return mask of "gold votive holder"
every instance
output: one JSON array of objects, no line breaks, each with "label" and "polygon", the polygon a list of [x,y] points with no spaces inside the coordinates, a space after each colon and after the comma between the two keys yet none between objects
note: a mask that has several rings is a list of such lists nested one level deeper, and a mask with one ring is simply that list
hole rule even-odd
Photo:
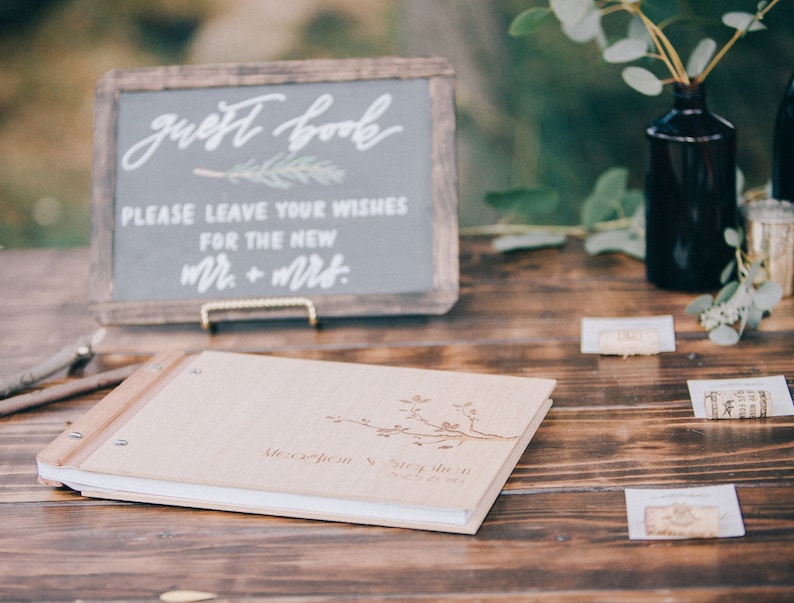
[{"label": "gold votive holder", "polygon": [[764,268],[767,272],[769,279],[777,283],[782,287],[784,296],[791,296],[794,288],[794,206],[791,202],[773,199],[765,199],[750,202],[743,206],[742,210],[746,235],[747,252],[752,260],[762,259]]}]

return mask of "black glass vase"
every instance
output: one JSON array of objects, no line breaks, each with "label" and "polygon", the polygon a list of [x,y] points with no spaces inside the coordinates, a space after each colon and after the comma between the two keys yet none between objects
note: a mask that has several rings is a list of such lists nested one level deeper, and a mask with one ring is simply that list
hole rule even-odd
[{"label": "black glass vase", "polygon": [[783,97],[777,113],[773,138],[772,195],[774,199],[794,201],[794,75],[792,75]]},{"label": "black glass vase", "polygon": [[646,266],[647,280],[661,288],[682,291],[700,291],[720,288],[720,273],[733,257],[733,249],[724,241],[724,229],[737,226],[736,160],[736,130],[731,122],[707,110],[704,85],[673,84],[673,109],[665,115],[651,122],[646,130],[647,160],[645,179],[646,217]]}]

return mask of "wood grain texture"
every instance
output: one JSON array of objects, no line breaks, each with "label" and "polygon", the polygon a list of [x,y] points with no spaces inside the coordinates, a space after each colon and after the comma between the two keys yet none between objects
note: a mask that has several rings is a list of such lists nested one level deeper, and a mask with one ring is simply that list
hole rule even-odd
[{"label": "wood grain texture", "polygon": [[738,489],[749,536],[742,539],[641,543],[628,541],[622,491],[589,491],[500,497],[477,536],[455,536],[414,531],[175,509],[145,505],[89,503],[74,496],[61,504],[16,506],[5,514],[0,546],[17,551],[3,562],[4,576],[17,578],[2,589],[7,600],[71,600],[65,594],[85,600],[154,600],[158,593],[177,588],[204,590],[230,598],[305,597],[486,597],[490,594],[521,596],[562,591],[598,594],[606,601],[611,593],[668,590],[674,600],[686,600],[673,594],[682,589],[704,590],[705,585],[731,600],[732,588],[768,589],[779,594],[791,579],[790,539],[794,537],[794,490],[790,487],[767,489]]},{"label": "wood grain texture", "polygon": [[[88,500],[66,490],[37,485],[34,456],[107,393],[94,392],[0,420],[0,601],[155,600],[165,590],[187,589],[218,593],[218,601],[439,600],[476,601],[780,601],[794,599],[794,417],[714,422],[693,419],[686,379],[784,374],[791,388],[794,365],[794,302],[789,297],[736,347],[714,346],[684,309],[692,295],[657,290],[645,282],[642,264],[619,256],[586,257],[576,241],[562,249],[501,255],[492,251],[487,240],[465,239],[461,242],[461,300],[447,316],[327,320],[317,331],[298,321],[228,324],[211,336],[198,326],[110,328],[88,373],[142,361],[167,348],[234,350],[296,357],[557,378],[553,406],[476,536],[464,536]],[[86,249],[0,251],[1,363],[4,372],[23,369],[97,327],[87,307],[88,255]],[[747,534],[735,539],[640,542],[628,540],[623,489],[627,487],[673,487],[736,483]],[[675,316],[677,352],[628,359],[579,354],[580,317],[667,314]]]}]

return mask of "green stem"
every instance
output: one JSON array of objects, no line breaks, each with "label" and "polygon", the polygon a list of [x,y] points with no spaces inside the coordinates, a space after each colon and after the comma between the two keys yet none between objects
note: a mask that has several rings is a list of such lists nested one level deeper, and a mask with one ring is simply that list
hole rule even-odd
[{"label": "green stem", "polygon": [[675,81],[679,81],[688,84],[689,80],[686,70],[676,50],[660,27],[644,14],[639,4],[629,3],[622,0],[618,5],[606,6],[602,9],[602,15],[611,12],[623,11],[636,16],[642,21],[644,26],[651,37],[652,41],[658,52],[658,55],[650,55],[663,62]]},{"label": "green stem", "polygon": [[686,70],[677,52],[672,44],[660,28],[638,8],[636,8],[636,14],[642,21],[648,31],[664,62],[674,79],[682,82],[688,84],[689,80]]},{"label": "green stem", "polygon": [[497,236],[538,232],[567,235],[570,236],[584,236],[588,233],[582,226],[575,226],[543,225],[518,224],[497,223],[495,224],[465,227],[460,229],[461,236],[470,236],[493,235]]},{"label": "green stem", "polygon": [[[540,232],[565,235],[583,238],[591,233],[582,225],[571,226],[497,223],[495,224],[467,227],[459,229],[461,236],[496,235],[521,234],[536,232]],[[600,232],[627,228],[633,225],[633,221],[629,217],[596,223],[593,227],[592,232]]]}]

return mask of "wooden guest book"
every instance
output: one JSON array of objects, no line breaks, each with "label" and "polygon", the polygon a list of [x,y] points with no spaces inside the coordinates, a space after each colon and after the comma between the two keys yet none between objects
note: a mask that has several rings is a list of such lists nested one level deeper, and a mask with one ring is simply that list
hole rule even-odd
[{"label": "wooden guest book", "polygon": [[64,485],[92,497],[471,534],[476,532],[551,405],[554,380],[307,360],[210,351],[191,356],[176,351],[157,355],[88,412],[37,456],[40,481],[48,485]]}]

